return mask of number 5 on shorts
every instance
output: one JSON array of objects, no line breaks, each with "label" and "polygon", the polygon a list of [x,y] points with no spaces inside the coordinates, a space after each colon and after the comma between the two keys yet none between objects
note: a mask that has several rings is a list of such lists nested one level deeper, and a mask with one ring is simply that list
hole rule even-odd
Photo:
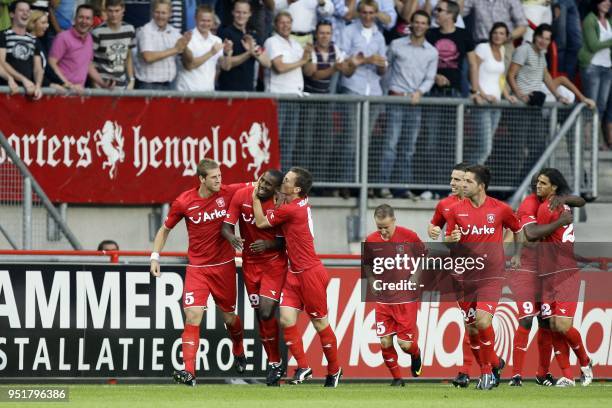
[{"label": "number 5 on shorts", "polygon": [[377,326],[376,331],[377,335],[383,335],[386,331],[386,329],[383,322],[377,322],[376,325]]},{"label": "number 5 on shorts", "polygon": [[194,303],[194,292],[186,292],[184,301],[185,305],[190,305]]}]

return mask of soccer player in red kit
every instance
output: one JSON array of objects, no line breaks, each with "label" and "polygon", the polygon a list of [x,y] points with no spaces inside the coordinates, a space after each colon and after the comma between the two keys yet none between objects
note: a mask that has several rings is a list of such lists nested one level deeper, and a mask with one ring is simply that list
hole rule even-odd
[{"label": "soccer player in red kit", "polygon": [[[269,366],[266,382],[268,386],[278,386],[284,372],[280,355],[278,322],[274,315],[280,299],[288,268],[288,263],[284,245],[284,239],[280,238],[277,229],[260,229],[256,227],[253,211],[253,201],[252,197],[255,186],[249,186],[241,189],[232,198],[225,221],[222,228],[222,234],[232,245],[235,249],[242,252],[242,268],[244,281],[251,306],[255,309],[259,324],[259,334],[268,358]],[[262,204],[264,211],[269,212],[273,211],[275,207],[274,195],[278,192],[283,179],[283,173],[278,170],[267,170],[261,177],[257,186],[257,194]],[[240,237],[234,236],[234,226],[239,221]]]},{"label": "soccer player in red kit", "polygon": [[[449,196],[439,201],[436,206],[434,214],[428,227],[428,236],[435,241],[440,237],[442,229],[446,223],[446,216],[451,207],[463,200],[463,180],[467,166],[466,162],[455,165],[452,171],[450,181],[451,192]],[[478,363],[480,358],[479,353],[479,345],[476,349],[471,347],[469,337],[471,335],[477,339],[478,331],[474,326],[465,325],[465,332],[463,340],[463,365],[457,375],[452,381],[455,387],[467,388],[470,381],[469,372],[473,362],[473,356]]]},{"label": "soccer player in red kit", "polygon": [[[448,225],[446,233],[446,241],[464,244],[460,247],[466,249],[468,254],[483,259],[485,267],[481,270],[473,270],[465,273],[463,283],[466,293],[472,293],[476,297],[460,303],[467,325],[476,325],[480,347],[481,376],[477,389],[490,389],[499,384],[500,371],[506,363],[497,356],[494,350],[495,334],[492,325],[492,319],[500,296],[505,273],[505,260],[503,248],[504,228],[517,232],[520,228],[519,222],[511,208],[507,204],[486,195],[491,173],[487,167],[480,165],[473,165],[466,169],[463,186],[465,199],[452,207],[447,218]],[[494,377],[493,368],[497,369]],[[469,338],[474,343],[476,339]]]},{"label": "soccer player in red kit", "polygon": [[[383,302],[376,302],[375,306],[376,326],[376,333],[380,340],[383,359],[393,378],[391,386],[405,386],[398,363],[398,355],[394,345],[393,339],[396,335],[399,347],[411,356],[411,372],[414,377],[420,377],[422,370],[422,364],[418,341],[417,314],[419,303],[416,299],[397,299],[396,303],[391,296]],[[427,251],[416,233],[409,229],[396,225],[396,221],[393,208],[386,204],[378,206],[373,213],[377,230],[366,238],[365,243],[406,243],[410,247],[402,250],[409,252],[414,256],[423,256]]]},{"label": "soccer player in red kit", "polygon": [[[521,243],[520,260],[517,264],[513,256],[513,270],[510,285],[517,304],[519,323],[513,339],[513,374],[510,382],[510,386],[522,386],[522,370],[529,337],[534,317],[538,317],[538,327],[537,342],[539,358],[539,363],[536,378],[537,385],[552,386],[556,382],[549,370],[553,345],[551,332],[548,319],[543,319],[539,316],[541,305],[541,286],[538,271],[538,256],[536,244],[526,242],[526,236],[544,236],[549,235],[561,225],[537,225],[537,213],[542,201],[536,194],[538,174],[533,177],[531,185],[532,193],[524,199],[517,210],[517,216],[521,225],[522,231],[519,238]],[[575,207],[582,207],[586,202],[580,197],[568,195],[555,195],[550,201],[550,208],[554,209],[565,204]]]},{"label": "soccer player in red kit", "polygon": [[290,383],[299,384],[312,377],[312,370],[309,365],[304,352],[301,333],[299,333],[296,325],[299,313],[303,310],[308,314],[315,329],[318,333],[328,365],[328,374],[325,381],[324,387],[337,387],[342,371],[338,363],[337,352],[337,340],[327,318],[328,311],[326,290],[329,282],[328,273],[315,253],[312,215],[307,196],[312,186],[312,176],[308,170],[298,167],[292,167],[285,175],[280,191],[285,197],[285,204],[270,212],[264,213],[260,199],[255,193],[253,197],[253,208],[256,219],[256,225],[260,228],[268,228],[280,226],[284,236],[290,265],[280,304],[280,318],[286,344],[297,361],[298,367]]},{"label": "soccer player in red kit", "polygon": [[[579,280],[579,269],[574,254],[574,232],[573,219],[568,205],[552,209],[551,200],[557,195],[567,194],[570,190],[566,180],[557,169],[547,168],[539,172],[537,184],[537,194],[542,202],[539,206],[536,219],[541,231],[526,232],[528,240],[541,240],[538,250],[538,266],[543,289],[541,312],[542,319],[549,319],[556,359],[561,369],[563,376],[557,380],[555,386],[566,387],[575,385],[569,362],[569,347],[573,350],[580,363],[582,386],[588,386],[593,380],[592,363],[586,352],[580,333],[573,325],[573,317],[577,308]],[[541,230],[547,227],[552,231],[547,233]]]},{"label": "soccer player in red kit", "polygon": [[195,361],[200,342],[200,324],[203,318],[209,296],[212,295],[217,306],[222,312],[224,321],[233,344],[234,365],[239,374],[246,370],[246,361],[243,345],[243,330],[241,320],[235,312],[236,300],[236,281],[235,252],[232,246],[221,234],[221,226],[226,216],[227,208],[235,192],[248,185],[244,183],[227,185],[221,185],[221,173],[218,163],[209,159],[204,159],[197,165],[197,170],[200,186],[186,191],[178,196],[172,204],[167,218],[156,235],[151,256],[150,273],[156,277],[160,276],[159,252],[163,249],[171,229],[184,218],[189,238],[188,257],[183,294],[183,307],[185,315],[185,325],[182,337],[182,349],[185,370],[174,371],[175,382],[192,386],[196,386]]}]

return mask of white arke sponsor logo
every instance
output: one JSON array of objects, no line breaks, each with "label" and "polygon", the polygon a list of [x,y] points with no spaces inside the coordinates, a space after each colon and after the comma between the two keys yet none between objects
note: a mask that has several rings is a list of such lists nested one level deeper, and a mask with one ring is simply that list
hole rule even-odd
[{"label": "white arke sponsor logo", "polygon": [[481,227],[478,227],[475,225],[468,224],[466,228],[459,226],[462,235],[493,235],[495,232],[495,227],[487,227],[486,225]]},{"label": "white arke sponsor logo", "polygon": [[210,221],[221,218],[225,218],[226,214],[227,213],[225,209],[221,210],[221,211],[215,209],[211,212],[198,212],[197,216],[191,216],[187,217],[195,224],[199,224],[201,222],[205,222]]}]

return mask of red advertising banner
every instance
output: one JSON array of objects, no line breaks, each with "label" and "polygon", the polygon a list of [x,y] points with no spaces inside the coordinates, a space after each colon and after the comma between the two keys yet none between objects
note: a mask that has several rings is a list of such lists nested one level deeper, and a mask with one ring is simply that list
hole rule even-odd
[{"label": "red advertising banner", "polygon": [[[375,378],[391,378],[383,360],[376,332],[374,304],[361,301],[360,268],[328,268],[331,279],[328,288],[329,318],[336,335],[339,349],[339,360],[346,378],[360,379]],[[463,331],[462,315],[455,303],[437,302],[434,297],[430,302],[421,302],[417,322],[423,365],[423,378],[454,378],[463,363],[462,343]],[[598,301],[579,303],[574,320],[574,325],[582,335],[587,352],[593,361],[595,378],[612,378],[612,302]],[[501,298],[493,322],[496,334],[495,351],[508,362],[502,377],[508,382],[512,372],[513,339],[518,325],[518,311],[516,303],[511,298]],[[326,375],[326,364],[319,340],[313,327],[302,317],[299,322],[304,332],[303,340],[310,364],[317,378]],[[534,377],[537,369],[537,325],[535,321],[529,337],[528,347],[523,370],[524,377]],[[400,365],[404,378],[410,378],[410,356],[397,348]],[[580,373],[575,356],[572,352],[570,360],[575,376],[579,377]],[[552,360],[551,367],[553,375],[557,378],[561,376],[557,363]],[[469,374],[473,378],[480,376],[480,371],[475,362]],[[581,281],[581,294],[589,282]],[[290,367],[297,364],[292,357],[289,361]]]},{"label": "red advertising banner", "polygon": [[[203,158],[210,158],[220,162],[224,183],[256,180],[265,169],[279,167],[279,157],[276,103],[270,99],[245,100],[227,99],[212,100],[198,99],[128,97],[77,97],[45,96],[42,100],[35,102],[20,96],[1,95],[0,100],[0,129],[52,201],[75,203],[143,204],[171,202],[181,192],[197,185],[196,165]],[[5,151],[0,148],[0,171],[10,164]]]}]

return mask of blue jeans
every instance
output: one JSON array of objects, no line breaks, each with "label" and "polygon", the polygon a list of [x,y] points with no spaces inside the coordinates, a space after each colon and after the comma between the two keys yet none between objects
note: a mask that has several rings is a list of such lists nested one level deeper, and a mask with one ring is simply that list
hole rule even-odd
[{"label": "blue jeans", "polygon": [[577,68],[577,58],[578,52],[582,45],[582,36],[580,18],[577,6],[575,0],[557,0],[554,7],[558,7],[560,11],[559,17],[553,20],[554,38],[558,48],[558,54],[559,70],[566,73],[571,80],[574,80]]},{"label": "blue jeans", "polygon": [[590,65],[585,68],[581,69],[581,76],[584,92],[587,97],[592,99],[596,102],[599,115],[602,122],[610,119],[606,117],[606,111],[609,104],[610,94],[612,82],[612,69],[594,65]]},{"label": "blue jeans", "polygon": [[[380,166],[380,178],[382,183],[408,183],[412,182],[412,161],[416,148],[416,144],[421,122],[421,107],[407,105],[393,104],[387,106],[387,132],[383,146],[382,162]],[[397,167],[397,171],[394,171],[394,167]]]},{"label": "blue jeans", "polygon": [[493,140],[496,131],[501,117],[501,109],[485,109],[481,108],[474,111],[475,119],[476,148],[465,155],[464,160],[470,163],[484,164],[492,152]]}]

